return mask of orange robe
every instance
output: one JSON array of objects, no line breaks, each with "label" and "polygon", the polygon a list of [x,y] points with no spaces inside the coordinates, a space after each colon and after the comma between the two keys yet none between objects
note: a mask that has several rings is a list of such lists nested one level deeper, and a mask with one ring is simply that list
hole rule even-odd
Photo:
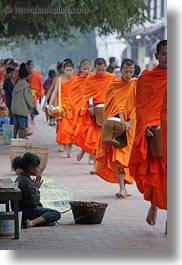
[{"label": "orange robe", "polygon": [[73,143],[73,132],[74,134],[73,127],[73,115],[71,105],[69,99],[69,92],[70,86],[71,86],[74,79],[74,77],[72,77],[72,78],[68,80],[61,84],[61,94],[60,92],[61,100],[61,104],[65,111],[65,112],[62,118],[57,120],[56,138],[56,142],[60,144],[69,144]]},{"label": "orange robe", "polygon": [[44,93],[42,80],[42,76],[38,71],[34,71],[33,74],[32,74],[28,76],[28,80],[30,84],[31,89],[33,90],[32,95],[33,93],[33,98],[35,106],[37,106],[37,103],[38,97],[42,98],[44,97]]},{"label": "orange robe", "polygon": [[164,175],[163,179],[162,188],[163,192],[161,192],[162,199],[164,206],[163,208],[167,209],[167,87],[166,89],[163,101],[160,115],[161,125],[161,135],[162,147],[164,162]]},{"label": "orange robe", "polygon": [[128,166],[129,160],[134,138],[135,132],[136,121],[135,112],[135,102],[136,86],[137,78],[133,78],[127,82],[123,81],[124,80],[120,78],[113,81],[109,86],[106,93],[104,114],[104,118],[113,117],[122,112],[125,121],[131,120],[131,128],[126,131],[127,139],[127,146],[123,148],[117,148],[111,145],[106,144],[102,143],[100,137],[99,145],[96,154],[96,174],[105,180],[112,183],[118,183],[117,170],[118,168],[122,168],[125,173],[125,182],[129,184],[133,183],[133,178],[130,176]]},{"label": "orange robe", "polygon": [[75,129],[77,124],[77,123],[80,112],[80,110],[83,105],[83,94],[82,89],[83,83],[85,80],[87,76],[85,75],[79,75],[81,76],[76,76],[73,81],[70,88],[69,93],[69,98],[73,113],[73,125]]},{"label": "orange robe", "polygon": [[164,170],[164,162],[163,158],[154,157],[149,149],[145,135],[147,127],[160,125],[160,113],[165,89],[167,85],[167,69],[161,69],[157,66],[151,71],[145,70],[141,75],[138,80],[136,94],[136,118],[137,122],[136,127],[136,133],[129,164],[130,173],[134,178],[136,182],[138,188],[140,192],[144,194],[144,199],[150,201],[154,206],[166,209],[163,201],[161,198],[161,192],[163,180]]},{"label": "orange robe", "polygon": [[82,148],[84,151],[90,154],[95,154],[96,152],[97,147],[101,132],[101,127],[96,124],[95,122],[95,118],[90,116],[88,112],[88,108],[89,106],[88,101],[91,96],[92,96],[94,105],[97,104],[103,104],[104,102],[105,95],[107,86],[115,77],[115,75],[108,72],[106,72],[101,76],[96,73],[92,73],[88,75],[84,83],[82,88],[83,94],[83,104],[82,111],[79,117],[76,128],[74,138],[75,144]]}]

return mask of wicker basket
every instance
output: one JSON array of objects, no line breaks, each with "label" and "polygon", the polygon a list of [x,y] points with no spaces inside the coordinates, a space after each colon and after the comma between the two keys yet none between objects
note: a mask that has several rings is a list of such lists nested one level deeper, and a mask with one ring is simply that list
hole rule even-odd
[{"label": "wicker basket", "polygon": [[74,219],[76,224],[99,224],[102,222],[106,208],[109,205],[106,203],[101,203],[90,201],[92,202],[75,201],[74,201],[70,202],[70,203]]},{"label": "wicker basket", "polygon": [[28,145],[16,146],[11,146],[10,144],[9,149],[10,158],[11,164],[15,157],[20,156],[22,157],[26,152],[30,152],[35,154],[39,156],[40,158],[40,173],[42,173],[45,169],[47,164],[48,158],[48,147],[44,146],[40,146],[30,145],[26,144]]}]

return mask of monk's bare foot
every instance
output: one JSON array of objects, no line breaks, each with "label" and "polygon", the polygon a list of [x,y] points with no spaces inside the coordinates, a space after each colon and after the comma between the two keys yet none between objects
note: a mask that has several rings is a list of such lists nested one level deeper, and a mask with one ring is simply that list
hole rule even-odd
[{"label": "monk's bare foot", "polygon": [[129,193],[128,192],[125,187],[126,196],[129,197],[131,197],[133,195]]},{"label": "monk's bare foot", "polygon": [[63,152],[63,148],[62,145],[60,145],[58,150],[59,152]]},{"label": "monk's bare foot", "polygon": [[93,165],[94,164],[93,155],[89,154],[88,160],[88,164],[91,165]]},{"label": "monk's bare foot", "polygon": [[73,158],[73,157],[72,153],[68,153],[67,157],[69,158]]},{"label": "monk's bare foot", "polygon": [[68,156],[67,152],[65,152],[63,151],[61,155],[61,158],[68,158]]},{"label": "monk's bare foot", "polygon": [[126,195],[126,190],[124,189],[114,195],[118,198],[124,198],[128,195]]},{"label": "monk's bare foot", "polygon": [[77,161],[80,161],[82,159],[85,152],[82,150],[77,154]]},{"label": "monk's bare foot", "polygon": [[156,207],[152,205],[151,206],[148,212],[148,214],[146,220],[146,222],[150,225],[154,226],[156,224],[157,216],[157,207]]},{"label": "monk's bare foot", "polygon": [[132,196],[132,194],[129,194],[127,190],[125,189],[127,188],[125,188],[121,190],[117,193],[114,195],[118,198],[123,198]]},{"label": "monk's bare foot", "polygon": [[34,226],[33,225],[31,221],[27,219],[27,220],[23,222],[23,226],[26,230],[26,228],[30,228]]}]

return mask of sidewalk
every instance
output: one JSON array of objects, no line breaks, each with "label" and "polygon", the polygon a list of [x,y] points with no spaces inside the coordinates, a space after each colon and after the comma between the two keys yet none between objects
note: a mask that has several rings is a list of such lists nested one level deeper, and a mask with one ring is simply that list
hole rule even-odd
[{"label": "sidewalk", "polygon": [[[142,196],[138,191],[135,184],[128,186],[128,192],[134,196],[123,199],[117,199],[114,195],[118,190],[118,185],[108,183],[95,175],[90,175],[89,172],[92,168],[92,165],[88,165],[88,157],[87,153],[79,163],[76,159],[76,155],[79,149],[73,145],[73,158],[63,159],[58,151],[58,146],[55,142],[55,127],[47,125],[44,114],[39,108],[40,114],[36,119],[36,123],[33,127],[34,133],[27,141],[34,144],[45,145],[49,146],[49,155],[47,167],[41,176],[50,176],[77,195],[82,201],[95,201],[108,203],[102,224],[92,225],[78,225],[74,224],[74,220],[65,223],[63,214],[61,220],[62,224],[51,227],[40,227],[29,229],[22,229],[20,233],[20,240],[14,240],[10,237],[0,237],[0,250],[33,250],[46,249],[53,250],[57,249],[64,253],[96,253],[114,251],[123,255],[127,251],[143,254],[148,252],[157,255],[164,255],[167,251],[167,237],[164,233],[166,217],[166,211],[158,210],[158,217],[156,226],[149,226],[145,221],[150,203],[145,201]],[[3,145],[1,141],[0,146],[0,157],[1,177],[14,177],[15,175],[11,170],[7,144]]]}]

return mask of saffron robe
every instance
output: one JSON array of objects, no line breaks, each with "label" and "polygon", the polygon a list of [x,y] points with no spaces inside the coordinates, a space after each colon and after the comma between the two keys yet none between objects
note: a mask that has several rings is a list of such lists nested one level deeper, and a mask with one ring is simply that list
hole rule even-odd
[{"label": "saffron robe", "polygon": [[74,134],[73,127],[73,115],[71,105],[69,99],[69,90],[72,83],[74,79],[74,77],[73,77],[61,84],[61,88],[59,86],[59,89],[61,89],[61,94],[60,92],[59,94],[60,98],[61,96],[61,101],[58,100],[58,102],[61,102],[61,106],[64,108],[65,112],[62,117],[61,119],[57,119],[56,139],[56,142],[60,144],[69,144],[73,143],[73,132]]},{"label": "saffron robe", "polygon": [[34,71],[33,74],[29,75],[28,78],[27,78],[31,88],[34,101],[35,106],[37,106],[37,103],[38,97],[43,98],[44,94],[42,78],[42,76],[38,71]]},{"label": "saffron robe", "polygon": [[131,151],[135,134],[136,119],[135,114],[135,102],[136,88],[137,78],[133,78],[126,82],[121,78],[120,78],[113,81],[109,86],[106,93],[104,113],[104,118],[113,117],[119,114],[119,113],[123,113],[124,120],[127,121],[130,119],[131,125],[130,129],[126,131],[127,139],[127,146],[123,148],[117,148],[111,145],[106,144],[102,143],[100,137],[98,148],[96,154],[96,174],[105,180],[112,183],[118,183],[118,169],[122,169],[125,174],[125,182],[129,184],[133,183],[133,178],[130,176],[128,166]]},{"label": "saffron robe", "polygon": [[73,113],[73,124],[75,130],[77,123],[81,108],[82,108],[83,104],[83,96],[82,87],[85,80],[87,76],[85,75],[79,75],[81,76],[76,76],[73,81],[70,87],[69,94],[69,99]]},{"label": "saffron robe", "polygon": [[162,148],[164,163],[164,174],[162,184],[162,190],[161,194],[162,208],[167,209],[167,87],[166,89],[162,105],[161,110],[160,116],[161,124],[161,134]]},{"label": "saffron robe", "polygon": [[155,206],[160,208],[164,208],[163,201],[161,201],[161,195],[164,172],[164,162],[163,158],[155,157],[152,155],[148,144],[145,136],[146,130],[148,126],[156,126],[160,125],[160,112],[165,90],[167,86],[167,69],[160,69],[158,65],[151,71],[145,70],[141,75],[138,80],[136,94],[136,119],[137,121],[135,138],[130,158],[129,167],[131,176],[133,176],[136,182],[139,191],[144,194],[144,199],[149,201]]},{"label": "saffron robe", "polygon": [[82,110],[79,117],[75,131],[74,138],[74,140],[75,144],[82,148],[84,151],[90,154],[95,154],[96,152],[97,147],[101,132],[101,127],[96,124],[95,119],[94,117],[90,116],[88,112],[89,102],[89,98],[93,98],[93,103],[94,105],[99,104],[103,104],[104,102],[105,95],[107,86],[115,77],[115,75],[107,72],[106,72],[101,76],[96,73],[90,73],[87,77],[84,83],[82,88],[83,96],[83,103]]}]

